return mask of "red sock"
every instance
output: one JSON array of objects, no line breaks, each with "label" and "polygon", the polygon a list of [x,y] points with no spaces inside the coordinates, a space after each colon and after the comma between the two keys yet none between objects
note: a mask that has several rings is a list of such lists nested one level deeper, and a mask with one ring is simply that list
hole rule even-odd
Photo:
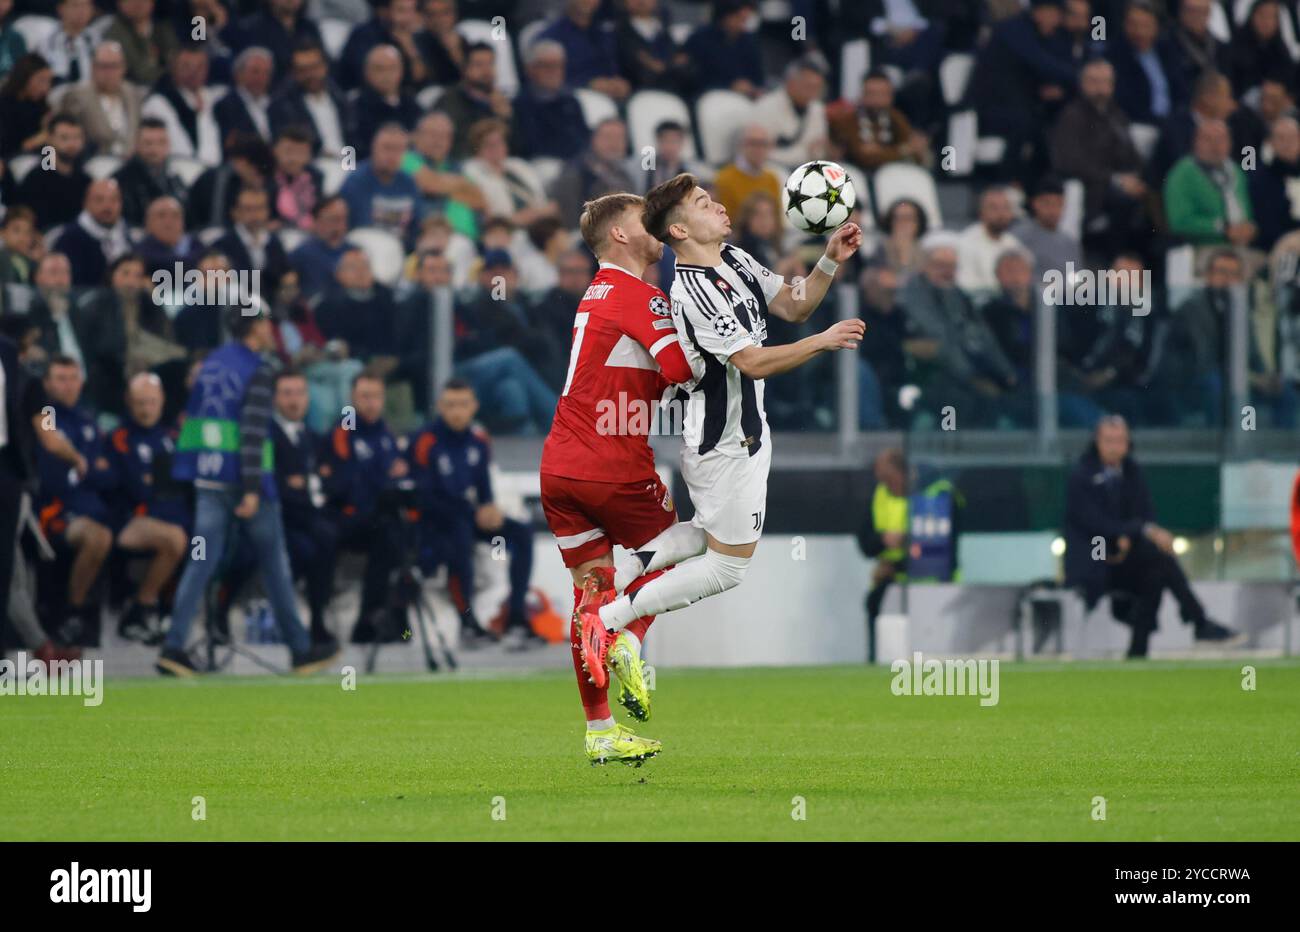
[{"label": "red sock", "polygon": [[[635,619],[626,626],[626,630],[632,633],[643,643],[648,629],[655,620],[655,616],[652,615]],[[639,577],[626,587],[624,594],[629,595],[638,590],[652,580],[656,578],[667,570],[656,571]]]},{"label": "red sock", "polygon": [[[607,688],[599,689],[590,682],[582,664],[582,658],[577,625],[571,621],[571,652],[582,705],[588,721],[604,720],[612,717],[607,698]],[[582,590],[574,586],[574,605],[578,604],[582,596]]]}]

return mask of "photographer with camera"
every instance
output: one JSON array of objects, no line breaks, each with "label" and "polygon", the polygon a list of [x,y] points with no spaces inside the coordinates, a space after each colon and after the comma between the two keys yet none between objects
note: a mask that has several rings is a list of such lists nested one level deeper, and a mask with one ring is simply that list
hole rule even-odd
[{"label": "photographer with camera", "polygon": [[491,447],[486,432],[473,423],[479,403],[469,382],[453,378],[446,383],[437,402],[438,417],[413,435],[410,444],[412,465],[421,516],[420,557],[426,573],[445,563],[449,571],[448,587],[462,623],[462,643],[474,644],[492,636],[480,626],[472,609],[475,543],[481,541],[504,544],[509,557],[510,589],[505,634],[507,649],[522,650],[541,642],[530,627],[524,606],[532,570],[532,532],[528,525],[505,516],[495,503],[490,478]]}]

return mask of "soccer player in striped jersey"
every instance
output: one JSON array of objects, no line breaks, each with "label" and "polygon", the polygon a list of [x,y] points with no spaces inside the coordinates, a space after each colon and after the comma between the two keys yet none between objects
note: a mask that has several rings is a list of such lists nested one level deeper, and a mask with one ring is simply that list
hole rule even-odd
[{"label": "soccer player in striped jersey", "polygon": [[603,662],[602,654],[625,627],[641,617],[678,609],[740,584],[762,531],[772,445],[763,407],[764,379],[795,369],[823,352],[857,348],[866,328],[860,319],[841,320],[822,332],[789,345],[765,346],[768,313],[796,324],[807,320],[827,293],[838,265],[853,256],[863,241],[859,226],[846,222],[829,237],[824,255],[808,278],[793,287],[742,250],[725,242],[732,226],[724,208],[690,174],[681,174],[646,193],[645,230],[675,251],[676,272],[671,291],[673,321],[691,370],[680,467],[696,511],[691,522],[677,524],[618,562],[613,585],[615,592],[631,579],[678,564],[637,589],[594,606],[584,603],[579,615],[580,634],[588,670]]}]

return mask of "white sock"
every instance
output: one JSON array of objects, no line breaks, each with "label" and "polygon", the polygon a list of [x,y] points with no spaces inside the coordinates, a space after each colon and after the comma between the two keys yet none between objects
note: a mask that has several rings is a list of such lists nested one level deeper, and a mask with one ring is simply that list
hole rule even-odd
[{"label": "white sock", "polygon": [[599,609],[600,618],[607,628],[617,631],[622,630],[636,618],[676,610],[739,585],[751,559],[725,555],[708,549],[699,559],[680,564],[643,586],[631,596],[624,595]]},{"label": "white sock", "polygon": [[613,717],[609,717],[601,720],[587,720],[587,727],[588,731],[603,731],[614,727],[615,721]]},{"label": "white sock", "polygon": [[688,522],[680,522],[671,526],[637,550],[625,553],[616,563],[615,590],[621,592],[639,576],[673,565],[702,554],[706,548],[705,532]]}]

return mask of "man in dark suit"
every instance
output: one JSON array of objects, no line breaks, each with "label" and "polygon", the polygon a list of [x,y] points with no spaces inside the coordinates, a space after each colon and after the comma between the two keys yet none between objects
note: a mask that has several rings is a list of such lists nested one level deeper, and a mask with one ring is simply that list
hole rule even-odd
[{"label": "man in dark suit", "polygon": [[232,213],[233,225],[212,247],[224,254],[229,260],[232,268],[237,271],[259,270],[261,279],[259,294],[269,300],[276,292],[280,278],[289,267],[287,254],[277,235],[268,229],[270,217],[269,199],[266,190],[246,187],[240,191]]},{"label": "man in dark suit", "polygon": [[75,220],[65,225],[59,233],[53,247],[55,251],[65,253],[71,265],[74,285],[80,287],[99,287],[104,285],[108,265],[133,249],[133,243],[122,215],[122,197],[116,181],[110,178],[95,180],[87,190],[84,208]]},{"label": "man in dark suit", "polygon": [[1165,589],[1177,600],[1184,623],[1193,624],[1196,640],[1222,642],[1234,640],[1234,632],[1208,618],[1174,555],[1173,535],[1155,522],[1155,511],[1144,474],[1131,454],[1129,432],[1124,418],[1112,414],[1099,420],[1092,445],[1086,450],[1069,476],[1064,527],[1066,585],[1081,588],[1089,609],[1107,592],[1121,591],[1130,597],[1111,606],[1118,619],[1133,628],[1128,657],[1146,657],[1150,633],[1157,628],[1157,613]]},{"label": "man in dark suit", "polygon": [[272,137],[269,114],[271,85],[274,66],[272,54],[264,48],[254,46],[246,49],[237,56],[233,65],[234,85],[214,107],[214,115],[218,123],[222,141],[228,139],[233,132],[252,133],[268,143]]},{"label": "man in dark suit", "polygon": [[188,193],[188,186],[176,175],[169,171],[170,141],[165,123],[156,118],[150,117],[141,120],[136,136],[136,153],[122,165],[114,175],[122,196],[122,214],[129,225],[138,226],[143,222],[148,205],[161,196],[173,197],[184,204]]},{"label": "man in dark suit", "polygon": [[[6,336],[0,334],[0,612],[7,612],[21,500],[24,484],[34,471],[32,456],[34,444],[29,412],[23,404],[28,376],[20,363],[17,345]],[[0,655],[3,651],[4,624],[0,624]]]},{"label": "man in dark suit", "polygon": [[1116,78],[1115,100],[1132,122],[1157,126],[1170,116],[1174,109],[1186,103],[1190,90],[1183,82],[1183,71],[1173,57],[1171,46],[1157,42],[1160,26],[1154,9],[1141,0],[1129,4],[1125,14],[1122,34],[1108,43],[1106,56],[1114,66]]},{"label": "man in dark suit", "polygon": [[264,9],[243,19],[238,24],[237,44],[241,50],[250,46],[260,46],[269,50],[273,56],[275,72],[278,76],[287,74],[291,65],[291,56],[297,44],[303,42],[313,42],[318,44],[322,41],[319,26],[304,12],[305,0],[267,0]]},{"label": "man in dark suit", "polygon": [[308,126],[313,132],[313,155],[336,156],[349,141],[347,133],[352,122],[351,109],[344,94],[329,79],[329,62],[321,46],[313,42],[302,42],[293,50],[291,78],[273,97],[270,108],[272,131],[278,134],[283,127],[297,125]]}]

